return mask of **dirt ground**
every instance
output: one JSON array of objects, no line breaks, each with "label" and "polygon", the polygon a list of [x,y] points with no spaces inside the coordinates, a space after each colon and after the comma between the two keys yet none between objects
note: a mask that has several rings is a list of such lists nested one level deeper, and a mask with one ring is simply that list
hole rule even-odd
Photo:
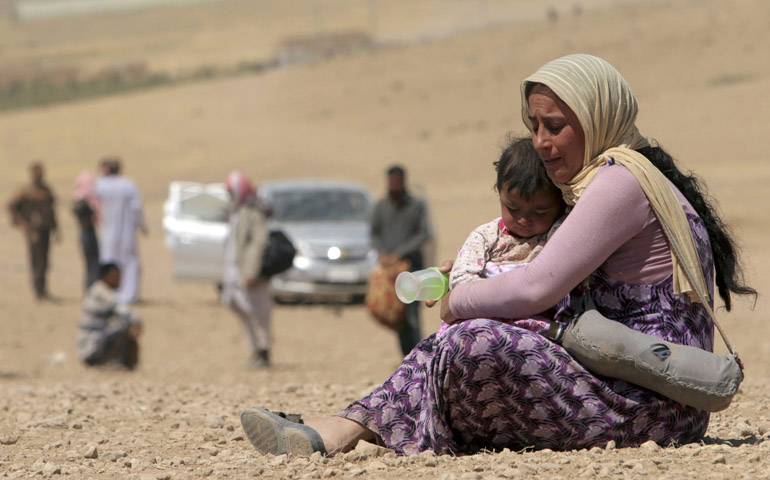
[{"label": "dirt ground", "polygon": [[[438,258],[451,258],[469,230],[498,214],[493,190],[492,162],[507,131],[521,132],[519,81],[546,61],[575,51],[599,55],[617,66],[634,89],[640,103],[639,128],[678,157],[682,166],[700,175],[740,242],[748,281],[762,294],[770,290],[770,212],[762,196],[770,180],[766,143],[770,132],[770,4],[763,0],[658,2],[626,1],[553,2],[556,19],[540,1],[483,1],[302,2],[233,0],[131,13],[13,23],[0,17],[0,61],[6,64],[49,61],[93,66],[139,59],[156,68],[180,68],[269,58],[281,37],[312,33],[321,27],[311,4],[324,5],[322,29],[329,31],[375,27],[375,38],[387,47],[310,64],[87,101],[0,113],[0,191],[7,197],[26,180],[29,161],[42,159],[56,194],[63,241],[53,246],[49,283],[57,302],[34,302],[22,236],[3,221],[0,230],[0,477],[179,479],[186,478],[433,478],[466,480],[509,478],[770,478],[770,327],[764,295],[755,304],[739,299],[731,312],[717,311],[746,365],[746,379],[731,408],[713,416],[704,444],[662,449],[656,446],[568,452],[537,451],[486,453],[465,457],[433,456],[399,457],[387,452],[364,450],[328,459],[260,456],[244,438],[237,415],[244,406],[255,405],[313,416],[332,414],[385,379],[400,361],[395,335],[374,324],[361,306],[278,306],[275,311],[274,369],[256,372],[242,370],[247,351],[234,315],[219,306],[213,285],[175,282],[161,227],[162,206],[170,180],[222,181],[229,170],[239,167],[257,180],[293,177],[324,177],[359,181],[381,195],[385,167],[396,162],[408,165],[411,183],[425,190],[436,222]],[[118,154],[144,194],[150,233],[140,244],[143,265],[142,302],[135,308],[145,320],[140,369],[132,373],[86,369],[77,361],[74,344],[83,272],[69,200],[78,171],[93,170],[105,154]],[[437,311],[424,310],[423,335],[439,327]],[[366,5],[380,5],[376,22],[366,20]]]}]

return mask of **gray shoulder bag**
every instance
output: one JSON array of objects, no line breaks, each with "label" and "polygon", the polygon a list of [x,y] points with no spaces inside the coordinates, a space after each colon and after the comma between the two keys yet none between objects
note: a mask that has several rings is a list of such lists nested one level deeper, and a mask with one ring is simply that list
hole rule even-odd
[{"label": "gray shoulder bag", "polygon": [[[553,321],[547,336],[561,345],[583,365],[594,373],[622,380],[644,387],[685,405],[712,412],[720,411],[728,407],[737,392],[743,377],[743,365],[727,339],[704,295],[694,283],[692,273],[685,267],[685,271],[698,296],[718,330],[729,352],[721,356],[696,347],[671,343],[629,328],[617,321],[606,318],[597,311],[588,291],[584,295],[579,312],[571,322],[566,325]],[[678,245],[674,243],[666,224],[660,220],[677,259],[682,264]]]}]

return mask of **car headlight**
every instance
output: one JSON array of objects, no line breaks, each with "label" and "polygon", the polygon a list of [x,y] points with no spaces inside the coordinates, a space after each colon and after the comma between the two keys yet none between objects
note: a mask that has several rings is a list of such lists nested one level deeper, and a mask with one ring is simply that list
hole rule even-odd
[{"label": "car headlight", "polygon": [[309,267],[311,262],[309,258],[301,254],[297,254],[294,258],[293,261],[293,265],[298,269],[305,269]]},{"label": "car headlight", "polygon": [[333,246],[327,250],[327,258],[330,260],[336,260],[340,259],[342,255],[342,252],[339,247]]}]

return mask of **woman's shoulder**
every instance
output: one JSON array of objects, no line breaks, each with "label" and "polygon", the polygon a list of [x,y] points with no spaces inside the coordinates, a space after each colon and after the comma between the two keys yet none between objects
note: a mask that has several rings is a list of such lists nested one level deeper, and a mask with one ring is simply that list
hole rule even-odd
[{"label": "woman's shoulder", "polygon": [[638,182],[631,171],[623,165],[616,163],[611,163],[600,168],[595,177],[594,176],[594,181],[615,183],[627,186],[635,186],[642,190]]},{"label": "woman's shoulder", "polygon": [[[625,205],[637,205],[642,204],[650,208],[649,201],[639,182],[630,170],[622,165],[618,164],[610,164],[600,169],[586,190],[586,194],[591,190],[591,195],[602,195],[606,196],[617,204],[618,202]],[[687,213],[695,214],[695,210],[677,188],[670,181],[666,181]]]},{"label": "woman's shoulder", "polygon": [[641,186],[631,171],[622,165],[616,164],[610,164],[601,168],[586,188],[584,195],[586,197],[600,197],[613,204],[628,204],[649,203],[645,194]]}]

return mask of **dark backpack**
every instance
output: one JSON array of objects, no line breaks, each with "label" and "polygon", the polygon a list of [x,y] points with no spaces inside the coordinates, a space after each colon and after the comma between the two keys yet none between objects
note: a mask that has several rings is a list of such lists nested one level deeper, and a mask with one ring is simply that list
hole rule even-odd
[{"label": "dark backpack", "polygon": [[260,276],[267,278],[287,270],[292,266],[296,250],[287,236],[281,230],[274,230],[269,232],[269,238],[268,243],[263,254],[263,261]]}]

